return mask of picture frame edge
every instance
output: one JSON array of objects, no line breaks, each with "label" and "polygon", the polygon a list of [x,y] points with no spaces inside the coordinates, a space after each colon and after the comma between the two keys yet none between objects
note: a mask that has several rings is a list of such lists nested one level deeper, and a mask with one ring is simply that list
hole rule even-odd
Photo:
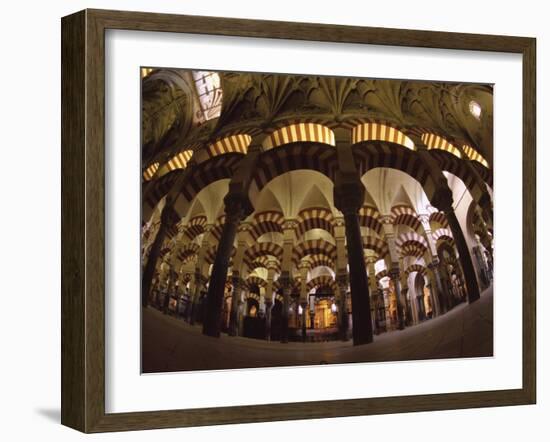
[{"label": "picture frame edge", "polygon": [[[61,424],[86,433],[237,423],[321,418],[528,404],[536,403],[536,93],[536,39],[531,37],[499,36],[321,24],[182,15],[86,9],[62,18],[62,128],[62,190],[61,213],[62,235],[62,293],[61,306],[62,328],[61,339],[62,361]],[[523,222],[527,227],[523,233],[523,385],[521,389],[391,397],[175,410],[105,414],[105,313],[104,309],[105,207],[105,138],[104,115],[105,108],[104,47],[105,30],[117,25],[127,29],[153,30],[179,16],[180,22],[221,20],[232,25],[243,23],[245,28],[259,22],[285,24],[287,31],[267,38],[289,38],[288,30],[302,29],[299,40],[334,41],[329,39],[315,40],[315,29],[335,29],[342,42],[422,47],[434,38],[438,38],[436,47],[443,48],[441,36],[459,35],[462,46],[447,49],[468,49],[485,37],[487,45],[481,50],[522,53],[523,59],[523,169],[524,177]],[[254,28],[251,35],[245,35],[239,26],[233,35],[219,26],[214,34],[259,37],[261,32]],[[333,403],[337,411],[307,411],[297,415],[289,409],[322,407],[326,410]],[[414,45],[402,40],[411,33],[420,33]],[[368,41],[356,42],[357,31],[366,32]],[[388,43],[379,43],[392,32],[399,36]],[[353,41],[346,40],[346,31],[353,32]],[[245,410],[247,414],[239,419],[233,415]],[[262,416],[249,412],[256,408]],[[508,50],[490,49],[505,46]]]}]

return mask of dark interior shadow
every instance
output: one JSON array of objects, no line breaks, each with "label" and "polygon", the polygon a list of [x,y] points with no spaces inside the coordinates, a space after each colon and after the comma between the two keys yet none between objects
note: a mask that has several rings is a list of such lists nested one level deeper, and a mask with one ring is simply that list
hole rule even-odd
[{"label": "dark interior shadow", "polygon": [[60,423],[60,409],[56,408],[39,408],[41,409],[36,409],[35,412],[48,420],[52,421],[56,423]]}]

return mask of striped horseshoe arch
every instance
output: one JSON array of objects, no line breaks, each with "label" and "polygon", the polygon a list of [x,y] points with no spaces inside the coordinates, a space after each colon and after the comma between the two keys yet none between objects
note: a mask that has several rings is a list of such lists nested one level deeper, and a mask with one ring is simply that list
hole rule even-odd
[{"label": "striped horseshoe arch", "polygon": [[410,266],[406,268],[408,269],[405,269],[405,274],[408,276],[410,273],[417,272],[423,275],[427,274],[426,273],[426,268],[423,266],[419,264],[413,264]]},{"label": "striped horseshoe arch", "polygon": [[334,294],[337,292],[337,285],[335,281],[331,276],[327,275],[320,275],[308,281],[307,286],[307,290],[309,293],[312,289],[316,289],[319,287],[325,286],[330,288]]},{"label": "striped horseshoe arch", "polygon": [[146,181],[150,181],[153,177],[157,171],[159,167],[159,162],[156,162],[147,167],[143,173],[143,179]]},{"label": "striped horseshoe arch", "polygon": [[486,190],[481,188],[478,184],[474,175],[468,169],[464,160],[461,160],[447,152],[443,151],[435,151],[431,153],[437,161],[441,169],[442,170],[451,173],[461,179],[475,201],[479,201]]},{"label": "striped horseshoe arch", "polygon": [[284,216],[281,212],[275,211],[266,211],[255,214],[253,222],[249,231],[252,237],[255,241],[261,236],[265,234],[274,232],[278,233],[282,233],[282,225],[284,221]]},{"label": "striped horseshoe arch", "polygon": [[236,134],[219,139],[208,146],[207,149],[208,158],[212,158],[229,153],[236,153],[245,155],[252,140],[251,136],[247,134]]},{"label": "striped horseshoe arch", "polygon": [[183,227],[182,231],[185,236],[190,240],[192,240],[196,237],[203,233],[204,233],[207,221],[207,217],[203,215],[198,215],[189,220],[187,224]]},{"label": "striped horseshoe arch", "polygon": [[[244,296],[244,299],[247,300],[251,299],[257,301],[259,304],[260,300],[260,296],[258,294],[251,292],[246,292]],[[250,290],[250,286],[253,284],[249,285],[249,288]]]},{"label": "striped horseshoe arch", "polygon": [[402,171],[410,176],[414,179],[421,185],[429,200],[432,200],[436,189],[436,185],[430,172],[416,151],[405,149],[402,146],[391,143],[380,141],[366,141],[353,145],[353,152],[360,176],[362,176],[371,170],[381,167],[391,168]]},{"label": "striped horseshoe arch", "polygon": [[392,220],[394,225],[404,225],[409,227],[416,232],[421,231],[422,225],[414,209],[409,206],[405,205],[397,205],[391,208]]},{"label": "striped horseshoe arch", "polygon": [[428,150],[440,150],[448,152],[461,160],[462,155],[459,149],[451,143],[444,138],[432,133],[426,133],[422,134],[421,139],[423,143],[427,146]]},{"label": "striped horseshoe arch", "polygon": [[336,247],[332,244],[322,239],[316,239],[314,240],[309,240],[298,243],[295,247],[293,251],[293,261],[297,266],[301,259],[309,255],[324,255],[331,260],[333,266],[336,259]]},{"label": "striped horseshoe arch", "polygon": [[374,252],[377,256],[377,260],[382,259],[389,253],[389,249],[387,243],[383,240],[379,238],[372,236],[364,236],[363,239],[363,250],[370,250]]},{"label": "striped horseshoe arch", "polygon": [[[256,258],[251,262],[249,264],[249,269],[263,268],[268,269],[269,267],[269,261],[273,259],[267,255],[263,255]],[[277,260],[274,261],[275,264],[274,269],[276,273],[280,273],[280,262]]]},{"label": "striped horseshoe arch", "polygon": [[198,254],[200,247],[198,244],[194,243],[187,243],[183,248],[179,249],[177,253],[177,257],[182,263],[183,264],[187,263],[188,261]]},{"label": "striped horseshoe arch", "polygon": [[160,177],[164,175],[177,169],[185,169],[189,161],[193,155],[193,150],[189,149],[184,150],[173,157],[156,172],[156,177]]},{"label": "striped horseshoe arch", "polygon": [[432,223],[436,223],[445,228],[448,227],[448,221],[446,216],[443,212],[439,211],[438,211],[431,213],[429,217],[429,222]]},{"label": "striped horseshoe arch", "polygon": [[446,228],[441,228],[432,232],[432,237],[434,241],[436,243],[441,240],[441,241],[445,241],[449,242],[454,248],[455,243],[450,230]]},{"label": "striped horseshoe arch", "polygon": [[377,281],[379,281],[385,277],[389,277],[389,273],[387,269],[384,269],[379,272],[375,274],[375,277]]},{"label": "striped horseshoe arch", "polygon": [[465,154],[470,160],[478,162],[480,164],[486,168],[490,167],[488,163],[485,159],[478,151],[471,146],[469,145],[463,145],[462,148]]},{"label": "striped horseshoe arch", "polygon": [[304,144],[296,143],[270,150],[261,154],[257,164],[255,173],[250,187],[249,194],[252,198],[261,191],[265,185],[275,178],[285,173],[296,170],[312,170],[323,174],[333,181],[337,167],[337,161],[336,150],[331,146],[313,143]]},{"label": "striped horseshoe arch", "polygon": [[[218,156],[203,162],[191,169],[185,169],[190,173],[181,191],[186,200],[190,201],[203,189],[214,182],[223,179],[228,179],[232,177],[238,164],[243,157],[243,154],[233,153],[229,153],[224,155]],[[168,176],[176,172],[172,172]]]},{"label": "striped horseshoe arch", "polygon": [[492,189],[493,187],[493,174],[492,170],[485,167],[481,164],[477,162],[473,162],[472,165],[477,171],[484,182]]},{"label": "striped horseshoe arch", "polygon": [[308,208],[299,212],[297,219],[298,224],[297,231],[299,237],[303,236],[308,231],[314,229],[321,229],[326,231],[332,236],[334,236],[333,222],[334,220],[332,212],[328,209],[320,207],[318,208]]},{"label": "striped horseshoe arch", "polygon": [[219,216],[218,217],[214,225],[211,229],[210,232],[211,236],[218,242],[220,241],[223,228],[225,221],[226,216],[227,215],[223,214]]},{"label": "striped horseshoe arch", "polygon": [[267,136],[262,143],[264,150],[269,150],[282,145],[299,142],[312,142],[334,146],[335,146],[335,139],[334,132],[329,128],[320,124],[305,122],[300,122],[302,123],[291,124],[276,130]]},{"label": "striped horseshoe arch", "polygon": [[313,254],[308,257],[311,266],[311,270],[315,269],[317,267],[324,266],[329,267],[333,266],[333,260],[329,257],[327,255],[321,254]]},{"label": "striped horseshoe arch", "polygon": [[419,258],[423,256],[428,249],[428,245],[426,241],[423,237],[418,234],[414,232],[408,232],[399,236],[396,241],[396,245],[398,252],[402,257],[409,256],[413,256]]},{"label": "striped horseshoe arch", "polygon": [[352,130],[352,144],[356,144],[361,142],[374,140],[379,141],[385,141],[403,146],[413,151],[415,148],[414,142],[402,132],[390,123],[374,122],[366,122],[356,125]]},{"label": "striped horseshoe arch", "polygon": [[177,170],[145,184],[143,188],[143,201],[146,207],[152,211],[157,205],[163,197],[165,197],[172,188],[179,174],[186,173],[182,170]]},{"label": "striped horseshoe arch", "polygon": [[249,289],[254,285],[256,285],[259,287],[264,287],[268,284],[267,283],[264,279],[256,275],[249,275],[246,279],[246,283]]},{"label": "striped horseshoe arch", "polygon": [[380,214],[377,208],[367,205],[363,205],[359,210],[359,222],[361,227],[366,227],[375,231],[378,235],[382,235],[382,224],[380,220]]},{"label": "striped horseshoe arch", "polygon": [[260,257],[267,257],[271,256],[275,258],[280,262],[282,258],[283,252],[282,247],[274,243],[270,242],[263,242],[261,243],[256,243],[253,247],[246,249],[244,258],[245,262],[250,264]]}]

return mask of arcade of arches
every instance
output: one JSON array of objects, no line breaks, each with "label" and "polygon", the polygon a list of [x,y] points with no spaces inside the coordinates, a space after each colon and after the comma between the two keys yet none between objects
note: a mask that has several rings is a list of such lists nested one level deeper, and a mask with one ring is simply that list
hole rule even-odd
[{"label": "arcade of arches", "polygon": [[492,86],[266,74],[224,73],[170,69],[142,69],[142,149],[142,305],[145,312],[156,309],[181,325],[214,339],[224,335],[271,341],[270,346],[294,341],[304,346],[322,346],[326,341],[355,346],[449,315],[457,306],[473,304],[492,284],[493,253],[492,190]]}]

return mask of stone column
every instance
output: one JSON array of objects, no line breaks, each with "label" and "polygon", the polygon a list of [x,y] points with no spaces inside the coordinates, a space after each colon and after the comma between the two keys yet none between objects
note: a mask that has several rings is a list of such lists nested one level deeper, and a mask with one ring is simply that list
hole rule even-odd
[{"label": "stone column", "polygon": [[392,318],[390,314],[390,305],[389,292],[389,288],[387,288],[382,290],[382,297],[384,304],[385,313],[386,321],[386,329],[388,332],[391,328],[391,324]]},{"label": "stone column", "polygon": [[345,270],[337,274],[336,278],[339,294],[338,303],[339,301],[338,308],[339,334],[342,341],[348,341],[348,323],[347,300],[348,276]]},{"label": "stone column", "polygon": [[169,267],[168,274],[169,282],[167,288],[167,293],[163,300],[163,314],[168,314],[169,312],[169,303],[173,293],[174,289],[175,282],[175,278],[173,270]]},{"label": "stone column", "polygon": [[437,296],[437,293],[442,294],[443,292],[443,287],[442,285],[438,267],[438,259],[434,257],[432,262],[428,264],[428,267],[431,272],[431,284],[434,289],[436,296],[433,297],[432,301],[434,305],[435,310],[435,314],[438,316],[442,314],[446,311],[446,302],[444,296]]},{"label": "stone column", "polygon": [[288,343],[289,337],[289,328],[288,324],[289,318],[290,298],[292,287],[292,281],[290,276],[288,272],[283,272],[279,278],[281,286],[283,290],[283,299],[281,315],[281,343]]},{"label": "stone column", "polygon": [[476,275],[467,244],[462,230],[453,208],[453,200],[451,191],[448,187],[437,191],[433,199],[432,204],[445,213],[451,231],[459,254],[460,263],[461,263],[466,285],[468,292],[468,303],[474,302],[480,298],[480,293]]},{"label": "stone column", "polygon": [[248,225],[242,225],[238,227],[238,233],[239,237],[238,239],[237,248],[233,262],[232,282],[233,288],[231,301],[231,305],[229,327],[229,336],[236,336],[238,332],[238,300],[240,299],[241,281],[241,269],[247,244],[244,237],[248,229]]},{"label": "stone column", "polygon": [[302,338],[305,343],[306,339],[306,322],[308,302],[307,277],[310,266],[309,262],[306,258],[301,261],[299,265],[300,277],[300,295],[299,304],[302,308]]},{"label": "stone column", "polygon": [[379,327],[377,316],[377,295],[378,289],[375,271],[376,256],[368,256],[366,261],[367,263],[367,269],[369,284],[369,288],[371,300],[371,314],[373,325],[374,334],[378,334],[380,332]]},{"label": "stone column", "polygon": [[214,337],[220,337],[222,306],[229,262],[239,223],[243,219],[251,213],[252,209],[247,196],[242,194],[229,192],[224,199],[226,216],[213,267],[210,279],[206,301],[206,307],[203,328],[203,334]]},{"label": "stone column", "polygon": [[350,274],[350,283],[352,304],[353,338],[354,345],[367,344],[373,342],[373,334],[370,307],[369,290],[364,257],[363,245],[358,216],[358,211],[364,200],[364,187],[358,177],[345,177],[338,173],[334,190],[334,200],[337,207],[344,215],[347,254]]},{"label": "stone column", "polygon": [[282,226],[283,232],[283,254],[281,264],[281,274],[279,279],[281,288],[283,289],[283,302],[281,318],[282,323],[281,328],[281,343],[288,343],[288,328],[290,300],[290,297],[292,289],[292,253],[294,246],[297,224],[296,220],[285,220]]},{"label": "stone column", "polygon": [[391,266],[389,270],[389,275],[394,285],[396,299],[398,319],[398,327],[401,331],[405,325],[404,305],[401,294],[400,272],[399,265],[399,257],[396,244],[392,217],[389,215],[385,215],[380,218],[383,227],[384,237],[388,246],[391,263]]},{"label": "stone column", "polygon": [[400,258],[399,262],[400,276],[401,292],[404,308],[404,321],[406,326],[412,323],[412,312],[410,303],[407,298],[408,290],[409,290],[408,285],[408,274],[404,270],[404,265],[403,258]]},{"label": "stone column", "polygon": [[156,266],[163,242],[165,240],[167,231],[178,221],[177,215],[173,209],[171,202],[167,199],[160,216],[160,224],[159,229],[151,247],[142,275],[142,307],[146,308],[148,305],[152,281],[155,271]]},{"label": "stone column", "polygon": [[302,339],[305,343],[307,340],[307,323],[308,305],[307,301],[303,303],[301,300],[300,305],[301,309],[302,307],[302,319],[301,317],[302,323]]},{"label": "stone column", "polygon": [[309,300],[309,304],[308,302],[309,307],[310,325],[310,329],[314,330],[315,326],[315,297],[316,296],[312,295]]},{"label": "stone column", "polygon": [[[430,263],[428,266],[434,273],[435,281],[435,285],[432,284],[435,293],[432,300],[435,310],[435,314],[439,315],[447,311],[446,298],[442,284],[439,276],[439,272],[434,271],[434,268],[437,269],[437,265],[430,267]],[[429,220],[429,216],[426,214],[422,214],[418,217],[421,222],[424,230],[424,236],[427,242],[429,251],[429,255],[431,262],[437,264],[438,258],[436,246],[433,239],[431,227]]]},{"label": "stone column", "polygon": [[238,336],[238,307],[241,296],[241,288],[243,282],[238,273],[239,272],[234,272],[232,276],[232,284],[233,292],[232,290],[231,308],[230,315],[229,332],[229,336]]},{"label": "stone column", "polygon": [[393,267],[389,272],[389,276],[393,283],[396,297],[397,304],[398,328],[401,330],[405,328],[404,321],[404,313],[401,294],[400,271],[398,267]]},{"label": "stone column", "polygon": [[277,268],[277,264],[274,260],[270,259],[267,264],[268,273],[267,277],[266,292],[265,300],[266,336],[266,340],[271,340],[271,311],[273,304],[274,300],[273,291],[273,287],[275,272]]}]

